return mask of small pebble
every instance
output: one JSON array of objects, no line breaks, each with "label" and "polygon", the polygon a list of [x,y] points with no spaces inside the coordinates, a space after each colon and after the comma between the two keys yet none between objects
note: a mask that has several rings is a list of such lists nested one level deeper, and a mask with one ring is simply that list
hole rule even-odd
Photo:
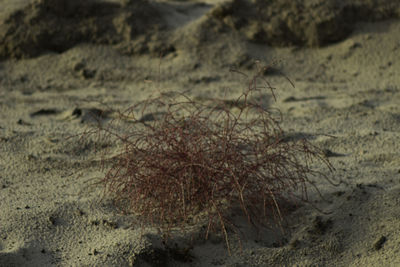
[{"label": "small pebble", "polygon": [[385,236],[381,236],[374,244],[374,249],[376,250],[380,250],[383,246],[387,239]]}]

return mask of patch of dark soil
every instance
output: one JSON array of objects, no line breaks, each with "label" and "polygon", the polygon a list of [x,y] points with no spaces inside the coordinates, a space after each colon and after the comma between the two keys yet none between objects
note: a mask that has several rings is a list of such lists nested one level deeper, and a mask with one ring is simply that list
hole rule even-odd
[{"label": "patch of dark soil", "polygon": [[31,118],[32,117],[47,115],[54,115],[60,112],[55,109],[41,109],[37,111],[30,114]]},{"label": "patch of dark soil", "polygon": [[290,46],[294,45],[301,46],[317,47],[340,41],[346,38],[352,31],[356,23],[364,21],[377,21],[394,18],[400,18],[400,2],[388,0],[278,0],[233,0],[216,6],[208,14],[209,18],[213,23],[206,21],[207,26],[214,24],[214,30],[221,32],[232,30],[236,31],[247,37],[247,40],[274,46]]},{"label": "patch of dark soil", "polygon": [[123,4],[92,0],[35,0],[23,9],[15,12],[8,17],[0,27],[0,58],[25,58],[34,57],[46,52],[63,52],[80,43],[113,44],[133,40],[143,35],[162,28],[163,22],[159,12],[152,4],[145,0],[127,1]]}]

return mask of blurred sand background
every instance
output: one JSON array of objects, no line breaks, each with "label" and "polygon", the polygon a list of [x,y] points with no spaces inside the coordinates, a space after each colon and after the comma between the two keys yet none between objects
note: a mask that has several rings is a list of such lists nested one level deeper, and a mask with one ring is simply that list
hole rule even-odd
[{"label": "blurred sand background", "polygon": [[[177,1],[101,0],[0,0],[0,266],[400,266],[400,2],[388,0],[251,0],[183,0]],[[312,193],[310,198],[325,214],[308,205],[301,205],[286,215],[284,232],[266,230],[256,237],[250,232],[242,241],[242,251],[233,240],[233,255],[227,255],[224,240],[217,235],[207,240],[196,238],[191,249],[185,237],[176,237],[177,248],[168,249],[163,246],[157,229],[131,226],[135,216],[119,214],[108,197],[102,197],[102,186],[91,186],[102,174],[95,142],[90,139],[83,143],[69,137],[85,130],[91,123],[91,111],[107,109],[101,102],[118,109],[126,108],[159,90],[190,90],[190,94],[204,99],[222,97],[226,87],[230,88],[227,99],[234,99],[247,85],[242,76],[228,71],[234,68],[250,75],[255,72],[257,59],[264,65],[278,60],[266,77],[276,88],[277,102],[270,97],[269,105],[282,111],[284,118],[282,126],[289,138],[307,137],[314,144],[325,150],[336,170],[331,176],[344,182],[336,188],[322,180],[317,183],[325,200]],[[294,88],[278,72],[283,71],[295,84]]]}]

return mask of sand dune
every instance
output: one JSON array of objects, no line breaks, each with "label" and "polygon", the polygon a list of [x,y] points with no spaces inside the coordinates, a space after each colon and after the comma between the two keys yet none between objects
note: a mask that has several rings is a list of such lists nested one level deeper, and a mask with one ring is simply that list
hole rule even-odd
[{"label": "sand dune", "polygon": [[[218,0],[175,1],[113,0],[70,1],[64,0],[0,0],[0,266],[400,266],[400,226],[400,4],[391,0],[367,1],[312,0],[296,1]],[[117,152],[118,144],[100,144],[91,138],[82,140],[73,136],[86,130],[94,122],[93,113],[106,121],[116,115],[109,109],[124,109],[162,90],[188,90],[191,97],[204,100],[223,97],[228,88],[227,100],[235,99],[248,84],[242,75],[228,71],[233,68],[251,76],[256,70],[256,59],[263,64],[276,63],[264,76],[275,88],[276,102],[267,90],[263,95],[266,105],[281,110],[283,118],[281,125],[288,141],[305,138],[323,150],[335,168],[333,173],[316,163],[315,169],[342,183],[334,187],[323,179],[315,180],[322,196],[310,191],[310,203],[299,203],[285,214],[283,231],[264,229],[258,234],[239,218],[237,222],[244,234],[241,243],[232,237],[232,255],[228,256],[224,240],[218,233],[204,241],[199,224],[186,234],[175,232],[168,247],[164,246],[157,227],[140,228],[137,216],[119,214],[109,195],[104,196],[102,184],[94,184],[105,174],[101,167],[101,145]],[[279,72],[285,73],[295,86],[291,85]]]}]

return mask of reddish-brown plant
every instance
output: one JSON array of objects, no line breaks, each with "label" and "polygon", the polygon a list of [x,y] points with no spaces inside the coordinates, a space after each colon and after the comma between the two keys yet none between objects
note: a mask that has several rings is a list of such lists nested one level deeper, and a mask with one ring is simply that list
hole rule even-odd
[{"label": "reddish-brown plant", "polygon": [[226,213],[234,206],[239,206],[250,223],[256,225],[274,217],[281,218],[279,202],[295,192],[302,192],[306,197],[308,187],[314,185],[309,176],[321,174],[311,169],[310,164],[313,160],[321,160],[327,167],[332,168],[320,151],[305,140],[297,141],[285,141],[283,132],[279,125],[280,115],[275,115],[256,99],[263,96],[258,92],[269,89],[274,97],[273,88],[263,79],[261,70],[250,81],[248,86],[236,100],[211,100],[206,102],[189,97],[187,93],[169,92],[136,104],[119,115],[118,119],[95,130],[113,142],[118,141],[121,149],[112,159],[112,165],[102,180],[108,193],[112,195],[117,205],[124,210],[136,214],[142,221],[159,225],[168,232],[174,226],[184,226],[198,219],[205,219],[208,223],[208,230],[221,229],[229,247],[227,227],[231,225]]}]

